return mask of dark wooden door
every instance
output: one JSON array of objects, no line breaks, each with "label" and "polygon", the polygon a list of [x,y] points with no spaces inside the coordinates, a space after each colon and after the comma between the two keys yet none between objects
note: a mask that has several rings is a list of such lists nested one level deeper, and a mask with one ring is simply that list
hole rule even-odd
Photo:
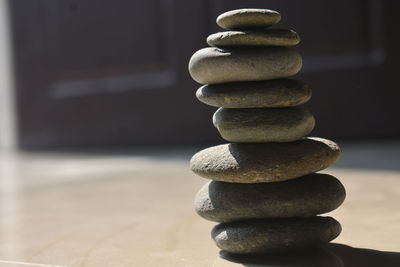
[{"label": "dark wooden door", "polygon": [[399,59],[399,41],[396,36],[398,1],[353,0],[327,1],[310,0],[298,1],[281,0],[263,1],[209,0],[205,1],[163,0],[133,1],[125,0],[57,0],[9,0],[14,38],[15,62],[20,142],[22,148],[39,148],[65,146],[165,145],[222,142],[211,122],[211,115],[215,109],[197,102],[193,94],[199,85],[191,80],[187,71],[187,63],[194,51],[205,46],[205,39],[208,34],[219,30],[215,24],[215,17],[222,12],[233,8],[254,7],[276,9],[284,15],[279,27],[293,28],[301,35],[303,42],[298,48],[304,56],[304,69],[299,77],[312,85],[314,96],[309,106],[317,118],[317,127],[313,134],[329,137],[345,138],[374,137],[394,137],[400,135],[400,127],[396,119],[400,114],[397,103],[400,95],[397,86],[397,66]]},{"label": "dark wooden door", "polygon": [[[10,0],[14,36],[20,141],[22,148],[36,148],[60,146],[150,145],[187,143],[194,132],[190,131],[192,121],[186,122],[186,113],[191,113],[190,106],[195,101],[193,97],[193,84],[187,72],[187,61],[204,36],[195,33],[204,32],[204,7],[201,1],[152,0],[144,1],[112,0],[61,0],[57,1],[41,0]],[[202,132],[207,130],[199,127],[196,135],[203,136]]]}]

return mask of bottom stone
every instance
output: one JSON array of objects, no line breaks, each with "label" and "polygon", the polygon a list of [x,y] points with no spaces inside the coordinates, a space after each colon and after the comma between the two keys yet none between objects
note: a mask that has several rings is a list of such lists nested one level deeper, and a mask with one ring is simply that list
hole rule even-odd
[{"label": "bottom stone", "polygon": [[233,253],[264,253],[324,244],[329,242],[337,237],[341,231],[341,225],[335,219],[328,217],[315,216],[315,217],[294,218],[284,219],[269,219],[249,220],[218,224],[212,229],[212,237],[220,249]]},{"label": "bottom stone", "polygon": [[[297,249],[279,252],[258,254],[240,254],[223,251],[220,252],[221,259],[240,264],[241,267],[248,266],[254,267],[258,266],[269,267],[345,267],[341,259],[334,253],[330,247],[319,246]],[[216,266],[220,266],[217,263]]]}]

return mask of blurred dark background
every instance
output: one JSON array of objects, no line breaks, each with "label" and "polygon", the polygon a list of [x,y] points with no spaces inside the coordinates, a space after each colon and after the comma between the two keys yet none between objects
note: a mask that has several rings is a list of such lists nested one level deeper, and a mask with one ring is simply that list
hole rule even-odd
[{"label": "blurred dark background", "polygon": [[192,80],[187,70],[188,61],[195,51],[206,46],[205,38],[210,34],[221,30],[215,23],[216,16],[227,10],[246,7],[268,8],[280,11],[284,19],[276,26],[293,29],[301,35],[302,43],[296,47],[304,57],[304,68],[298,77],[310,84],[313,89],[313,97],[308,106],[316,117],[317,125],[312,135],[345,140],[383,139],[400,137],[399,81],[400,41],[397,30],[400,1],[356,0],[325,1],[311,0],[296,1],[282,0],[265,1],[181,0],[154,0],[140,1],[118,0],[9,0],[8,6],[15,88],[14,94],[17,143],[21,149],[36,149],[80,147],[201,145],[224,142],[212,125],[211,116],[216,109],[197,102],[194,94],[199,85]]}]

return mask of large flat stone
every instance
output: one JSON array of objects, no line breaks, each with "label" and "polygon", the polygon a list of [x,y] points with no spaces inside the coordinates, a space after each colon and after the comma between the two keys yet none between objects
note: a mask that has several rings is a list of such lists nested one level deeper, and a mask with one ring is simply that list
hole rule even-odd
[{"label": "large flat stone", "polygon": [[219,222],[228,222],[249,219],[272,218],[280,218],[313,216],[329,212],[335,209],[341,205],[345,198],[345,189],[338,179],[332,176],[325,174],[311,174],[299,178],[287,181],[276,183],[245,184],[210,181],[201,188],[197,194],[195,200],[195,211],[202,217],[208,220]]},{"label": "large flat stone", "polygon": [[219,224],[212,229],[212,236],[218,247],[225,251],[233,253],[263,253],[279,251],[310,246],[322,245],[329,242],[338,236],[341,231],[341,226],[337,221],[330,217],[321,217],[296,218],[278,219],[247,220],[236,222]]},{"label": "large flat stone", "polygon": [[219,108],[214,114],[213,119],[213,123],[223,138],[229,142],[252,143],[277,142],[289,142],[297,140],[309,134],[313,129],[315,125],[315,120],[312,114],[306,109],[302,107],[294,107],[290,108],[273,108],[241,109]]},{"label": "large flat stone", "polygon": [[233,48],[225,49],[212,47],[208,47],[200,50],[193,54],[189,63],[189,71],[193,79],[197,82],[203,84],[209,84],[235,82],[242,81],[254,81],[265,80],[289,77],[299,72],[302,66],[302,59],[299,53],[289,48],[283,47],[269,47],[245,48]]},{"label": "large flat stone", "polygon": [[298,141],[287,143],[271,143],[249,144],[233,143],[216,146],[205,149],[195,154],[190,161],[190,167],[193,172],[205,178],[220,181],[236,183],[252,183],[275,182],[287,180],[299,177],[325,169],[335,162],[338,158],[340,153],[340,148],[334,142],[320,138],[304,138]]},{"label": "large flat stone", "polygon": [[[250,254],[240,254],[223,251],[219,253],[220,257],[232,264],[224,265],[215,265],[219,267],[287,267],[361,267],[369,267],[362,264],[358,265],[344,265],[343,260],[332,251],[332,246],[337,246],[345,249],[346,252],[348,248],[351,248],[344,245],[332,244],[333,245],[306,247],[291,250],[279,251],[272,253]],[[352,263],[352,257],[349,257]]]}]

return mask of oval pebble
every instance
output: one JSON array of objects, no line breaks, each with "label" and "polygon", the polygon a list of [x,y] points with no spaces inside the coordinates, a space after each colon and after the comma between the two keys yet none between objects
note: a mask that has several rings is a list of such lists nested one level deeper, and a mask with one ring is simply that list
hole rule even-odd
[{"label": "oval pebble", "polygon": [[230,142],[251,143],[280,142],[291,142],[299,139],[309,134],[313,129],[315,125],[315,120],[312,114],[306,109],[302,107],[294,107],[290,108],[283,108],[243,109],[238,109],[220,108],[214,113],[213,120],[213,124],[218,130],[222,138]]},{"label": "oval pebble", "polygon": [[314,216],[332,211],[341,205],[345,198],[345,189],[338,179],[330,175],[324,174],[311,174],[299,178],[278,183],[245,184],[210,181],[201,188],[197,194],[195,200],[195,211],[202,217],[208,220],[218,222],[229,222],[247,219],[280,218]]},{"label": "oval pebble", "polygon": [[189,64],[189,71],[193,79],[200,84],[209,84],[248,81],[254,81],[276,79],[289,77],[299,72],[302,66],[302,59],[300,54],[294,50],[286,47],[265,47],[243,48],[222,48],[208,47],[195,52],[191,58]]},{"label": "oval pebble", "polygon": [[212,237],[219,248],[227,252],[243,254],[248,253],[262,253],[273,252],[291,249],[322,245],[327,243],[336,238],[341,233],[341,225],[334,219],[330,217],[319,217],[275,219],[249,220],[227,223],[217,224],[212,231]]},{"label": "oval pebble", "polygon": [[254,144],[234,143],[219,145],[205,149],[197,153],[191,158],[190,167],[193,172],[202,177],[219,181],[237,183],[252,183],[277,182],[296,178],[322,170],[333,164],[339,158],[340,150],[336,143],[323,138],[305,138],[291,143],[262,143]]},{"label": "oval pebble", "polygon": [[[329,245],[325,247],[317,246],[291,250],[271,253],[253,254],[239,254],[222,251],[218,254],[222,257],[213,262],[214,266],[222,267],[237,266],[230,264],[225,263],[235,263],[239,264],[238,266],[245,267],[243,266],[252,267],[345,267],[341,259],[330,250],[332,250]],[[344,247],[344,245],[339,245]]]},{"label": "oval pebble", "polygon": [[196,93],[196,97],[202,102],[211,106],[229,108],[273,108],[297,106],[306,103],[311,97],[312,91],[308,85],[300,81],[291,79],[277,79],[275,80],[253,82],[247,82],[219,84],[213,84],[205,85],[199,88]]},{"label": "oval pebble", "polygon": [[217,17],[216,22],[221,28],[229,30],[245,29],[252,28],[261,28],[268,27],[277,23],[281,20],[281,15],[277,12],[272,10],[266,9],[253,9],[248,8],[246,9],[238,9],[229,11],[222,14]]},{"label": "oval pebble", "polygon": [[292,46],[296,45],[300,42],[300,38],[298,34],[292,30],[282,29],[266,29],[268,30],[248,31],[245,32],[241,31],[232,31],[220,32],[212,34],[207,38],[207,42],[210,46],[223,47],[246,46]]}]

